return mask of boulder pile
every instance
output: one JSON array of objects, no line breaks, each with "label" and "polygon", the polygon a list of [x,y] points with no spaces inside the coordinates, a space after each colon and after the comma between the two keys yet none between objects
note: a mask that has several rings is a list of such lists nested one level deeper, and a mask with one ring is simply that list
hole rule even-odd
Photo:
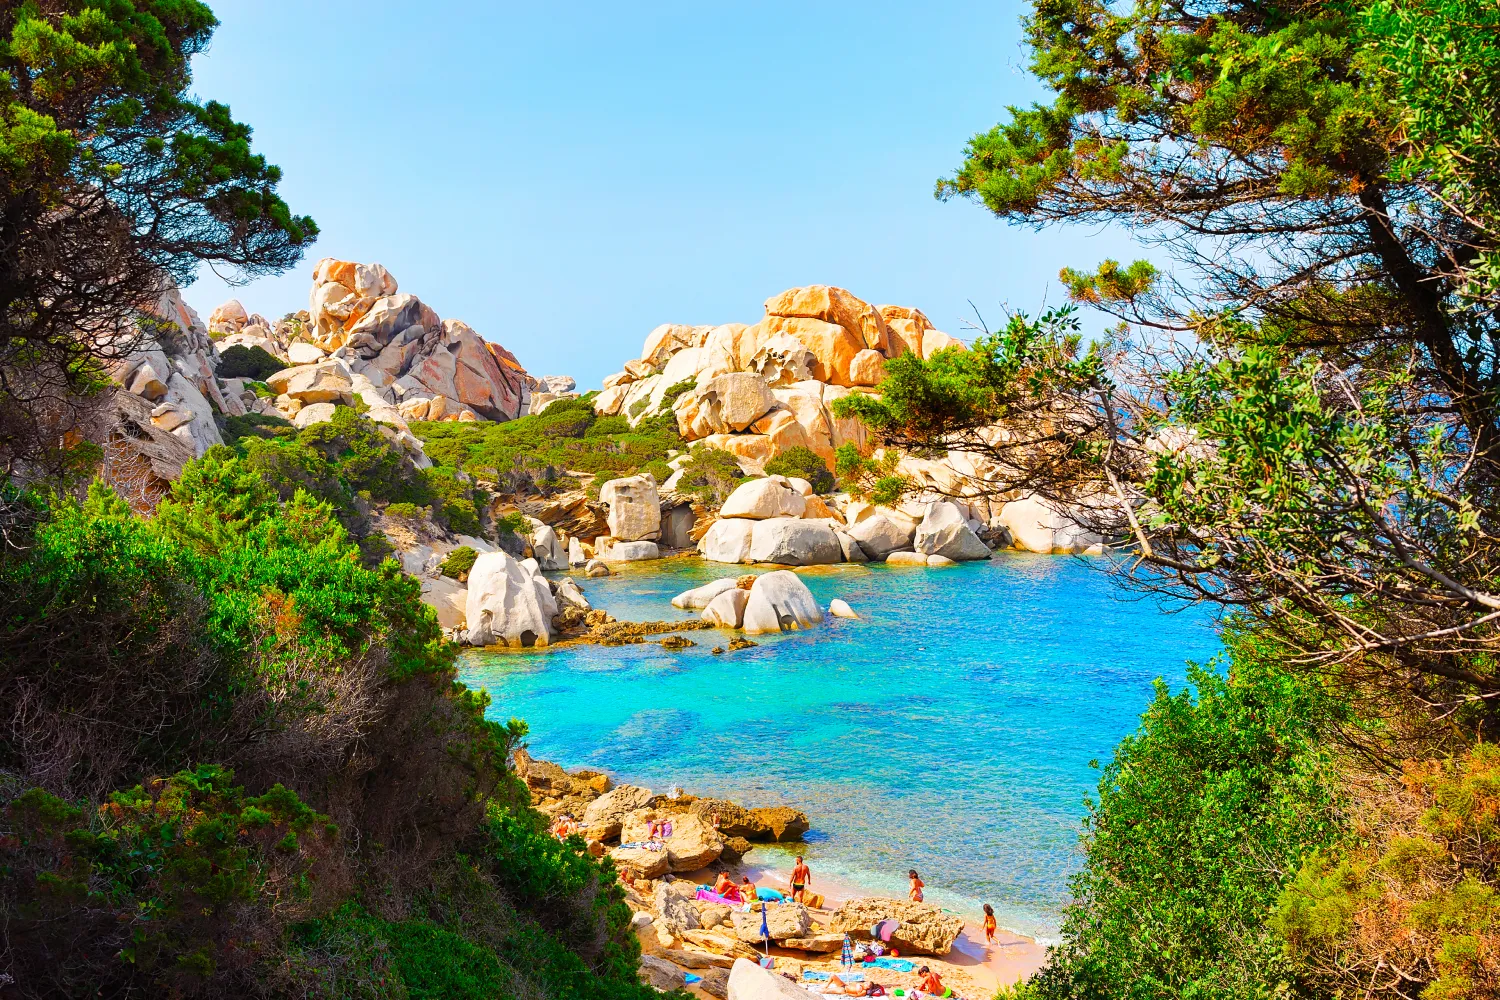
[{"label": "boulder pile", "polygon": [[734,323],[717,326],[660,325],[648,335],[639,358],[628,361],[622,371],[606,379],[594,407],[602,415],[625,415],[633,424],[671,408],[683,439],[729,450],[749,470],[759,471],[769,459],[796,445],[806,446],[829,462],[838,446],[850,442],[863,453],[869,446],[860,422],[835,418],[828,407],[839,397],[874,386],[883,378],[885,361],[909,350],[925,358],[944,348],[964,346],[960,340],[935,329],[920,310],[898,306],[872,306],[843,289],[824,284],[788,290],[765,301],[765,317],[753,325]]},{"label": "boulder pile", "polygon": [[[575,382],[568,376],[547,376],[543,381],[530,376],[506,348],[485,340],[463,320],[443,319],[418,297],[398,291],[398,282],[384,266],[325,258],[315,266],[308,308],[273,325],[233,300],[218,307],[210,317],[209,329],[220,352],[235,346],[260,347],[296,371],[341,369],[350,384],[341,395],[360,397],[372,408],[372,419],[394,426],[409,420],[509,420],[534,411],[559,398],[572,398]],[[276,399],[276,410],[295,420],[304,404],[340,401],[289,390]],[[533,405],[533,394],[544,398]]]}]

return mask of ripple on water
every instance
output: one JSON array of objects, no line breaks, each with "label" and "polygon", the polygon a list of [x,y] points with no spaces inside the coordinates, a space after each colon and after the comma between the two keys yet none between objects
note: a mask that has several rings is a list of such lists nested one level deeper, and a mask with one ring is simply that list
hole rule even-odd
[{"label": "ripple on water", "polygon": [[[568,766],[605,769],[623,780],[733,798],[753,805],[790,804],[807,811],[814,825],[805,852],[815,871],[876,890],[904,895],[906,869],[921,870],[932,900],[970,916],[989,901],[1009,929],[1046,938],[1055,935],[1078,858],[1077,839],[1084,800],[1098,780],[1087,761],[1108,758],[1117,741],[1134,727],[1157,676],[1180,685],[1186,659],[1206,660],[1220,647],[1206,610],[1165,613],[1153,603],[1122,595],[1090,559],[1002,554],[990,562],[940,570],[863,566],[824,567],[801,573],[821,603],[843,596],[864,619],[831,619],[817,630],[759,639],[755,648],[714,657],[715,636],[702,632],[698,646],[674,653],[654,645],[565,647],[514,653],[469,652],[460,662],[463,680],[492,694],[492,718],[521,717],[530,724],[532,753]],[[593,604],[625,619],[689,618],[668,604],[675,593],[742,569],[687,560],[671,560],[583,583]]]}]

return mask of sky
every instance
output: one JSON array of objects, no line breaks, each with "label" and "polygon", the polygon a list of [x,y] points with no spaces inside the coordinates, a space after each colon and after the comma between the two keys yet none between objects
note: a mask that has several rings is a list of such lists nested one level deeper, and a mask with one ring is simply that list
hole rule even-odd
[{"label": "sky", "polygon": [[1036,232],[999,221],[974,202],[934,200],[934,182],[958,168],[966,139],[1003,119],[1005,109],[1047,96],[1026,72],[1018,3],[978,4],[967,10],[906,3],[509,4],[447,0],[209,0],[222,23],[208,51],[194,59],[194,92],[225,103],[255,130],[254,147],[285,170],[281,191],[296,213],[314,216],[322,234],[303,262],[286,274],[235,288],[206,269],[185,296],[204,316],[230,296],[271,319],[306,307],[313,266],[323,256],[384,264],[407,292],[510,349],[533,375],[572,374],[586,390],[638,354],[646,334],[659,323],[754,323],[767,298],[789,287],[817,283],[841,285],[867,301],[917,306],[948,333],[970,339],[975,307],[993,329],[1009,309],[1029,312],[1063,301],[1057,270],[1144,255],[1121,233],[1090,226]]}]

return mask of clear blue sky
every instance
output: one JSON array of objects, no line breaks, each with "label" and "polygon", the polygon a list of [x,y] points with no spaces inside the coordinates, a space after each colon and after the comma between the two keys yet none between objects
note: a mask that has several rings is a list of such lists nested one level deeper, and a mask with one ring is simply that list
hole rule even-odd
[{"label": "clear blue sky", "polygon": [[203,315],[232,294],[271,319],[306,306],[312,264],[323,256],[384,263],[407,291],[509,348],[533,374],[572,374],[588,389],[637,353],[645,334],[658,323],[755,322],[767,296],[810,282],[842,285],[870,302],[917,305],[941,328],[962,337],[971,299],[994,327],[1006,306],[1027,311],[1059,301],[1058,268],[1141,254],[1120,235],[1095,229],[1034,231],[1001,223],[975,204],[933,200],[933,181],[957,167],[966,138],[1043,93],[1025,73],[1017,3],[948,8],[907,3],[567,4],[362,0],[210,0],[223,25],[195,67],[195,92],[225,102],[254,129],[257,149],[285,169],[283,192],[295,211],[314,215],[323,232],[306,261],[289,274],[232,290],[207,272],[186,294]]}]

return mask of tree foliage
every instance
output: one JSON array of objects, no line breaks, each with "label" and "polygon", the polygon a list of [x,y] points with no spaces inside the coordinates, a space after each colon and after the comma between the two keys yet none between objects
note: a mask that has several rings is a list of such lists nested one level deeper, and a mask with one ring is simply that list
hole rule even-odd
[{"label": "tree foliage", "polygon": [[56,438],[79,423],[87,400],[103,390],[102,366],[127,354],[138,340],[140,310],[154,308],[172,281],[190,283],[201,261],[214,262],[245,278],[280,272],[295,263],[318,233],[312,219],[295,215],[276,193],[281,171],[250,149],[251,128],[234,120],[226,106],[191,97],[190,59],[207,46],[217,22],[209,8],[196,0],[7,0],[0,4],[0,423],[0,473],[10,475],[57,457]]}]

